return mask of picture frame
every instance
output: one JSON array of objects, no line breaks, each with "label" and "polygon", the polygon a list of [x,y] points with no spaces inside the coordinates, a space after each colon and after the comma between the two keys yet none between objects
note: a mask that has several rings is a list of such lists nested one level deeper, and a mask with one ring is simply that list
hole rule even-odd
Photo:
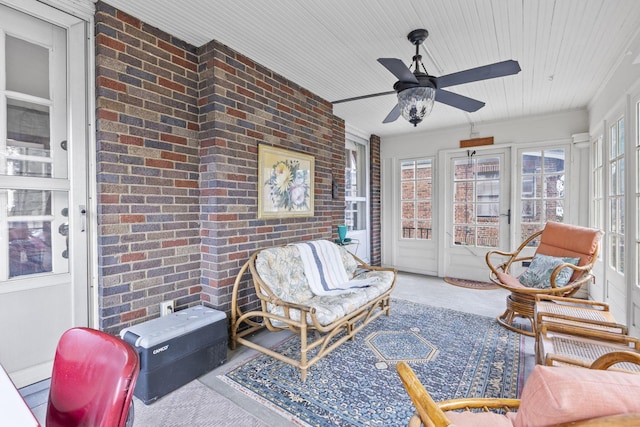
[{"label": "picture frame", "polygon": [[314,168],[315,158],[310,155],[262,144],[258,148],[258,219],[302,217],[310,217],[314,215]]}]

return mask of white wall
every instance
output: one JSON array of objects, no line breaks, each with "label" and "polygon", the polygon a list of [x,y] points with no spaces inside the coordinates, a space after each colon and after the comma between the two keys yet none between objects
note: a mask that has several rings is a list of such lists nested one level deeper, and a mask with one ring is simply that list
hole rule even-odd
[{"label": "white wall", "polygon": [[603,120],[616,105],[625,100],[626,96],[631,94],[639,88],[640,84],[640,34],[638,34],[634,41],[630,42],[626,53],[621,59],[617,68],[612,70],[611,77],[603,85],[588,105],[590,130],[592,130],[600,126]]},{"label": "white wall", "polygon": [[[436,160],[434,176],[439,177],[438,153],[443,150],[455,149],[459,147],[459,141],[473,137],[494,137],[494,145],[512,145],[551,142],[573,142],[573,135],[586,133],[589,129],[587,110],[577,110],[548,115],[528,117],[505,121],[486,123],[474,126],[474,135],[470,136],[470,126],[451,128],[428,132],[418,132],[401,136],[384,138],[381,143],[382,185],[381,193],[382,219],[382,264],[394,266],[404,271],[426,274],[439,275],[443,267],[437,267],[438,251],[444,246],[438,238],[442,239],[442,233],[438,233],[437,229],[443,229],[443,219],[439,217],[433,227],[435,240],[428,242],[401,242],[394,230],[399,229],[394,196],[399,189],[397,165],[399,159],[433,156]],[[573,150],[572,165],[581,171],[586,158],[584,150]],[[444,186],[437,183],[434,189],[434,207],[443,196]],[[588,207],[588,197],[584,197],[573,212],[580,212]],[[582,184],[575,192],[581,195],[589,195]],[[588,171],[579,173],[580,177],[588,176]],[[586,218],[575,218],[581,221]]]}]

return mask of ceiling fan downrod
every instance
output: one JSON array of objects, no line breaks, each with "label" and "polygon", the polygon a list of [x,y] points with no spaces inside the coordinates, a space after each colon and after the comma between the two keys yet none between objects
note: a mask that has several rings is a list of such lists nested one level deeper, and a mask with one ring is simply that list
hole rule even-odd
[{"label": "ceiling fan downrod", "polygon": [[422,57],[419,51],[420,45],[422,45],[427,38],[429,34],[426,29],[417,29],[410,32],[407,37],[410,42],[415,45],[416,50],[413,59],[415,66],[414,74],[416,73],[420,73],[420,66]]}]

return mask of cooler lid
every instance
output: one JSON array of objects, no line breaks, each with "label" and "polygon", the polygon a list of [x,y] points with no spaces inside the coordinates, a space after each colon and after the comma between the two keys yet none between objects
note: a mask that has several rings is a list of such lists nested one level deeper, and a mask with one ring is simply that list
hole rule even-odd
[{"label": "cooler lid", "polygon": [[[205,306],[194,306],[177,312],[141,323],[124,329],[120,331],[120,336],[123,340],[128,331],[130,334],[126,341],[138,347],[149,348],[216,322],[222,319],[226,319],[226,314],[221,311],[212,309]],[[131,339],[131,334],[136,334],[135,343]]]}]

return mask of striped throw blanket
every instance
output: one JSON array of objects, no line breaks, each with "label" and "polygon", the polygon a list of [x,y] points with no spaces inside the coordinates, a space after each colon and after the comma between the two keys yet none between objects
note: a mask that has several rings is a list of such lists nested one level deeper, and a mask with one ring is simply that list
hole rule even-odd
[{"label": "striped throw blanket", "polygon": [[339,248],[333,243],[326,240],[319,240],[293,244],[298,248],[303,265],[304,272],[312,292],[316,295],[338,295],[344,293],[351,292],[356,288],[361,288],[369,286],[378,279],[374,277],[365,279],[350,279],[345,269]]}]

